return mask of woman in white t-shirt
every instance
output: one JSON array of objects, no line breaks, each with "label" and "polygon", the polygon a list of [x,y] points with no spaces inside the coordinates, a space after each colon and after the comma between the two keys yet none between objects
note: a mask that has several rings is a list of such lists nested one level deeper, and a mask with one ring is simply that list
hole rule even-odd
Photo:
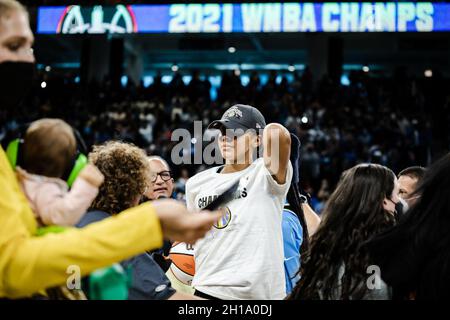
[{"label": "woman in white t-shirt", "polygon": [[[279,124],[273,123],[266,126],[264,117],[256,108],[244,105],[235,105],[226,111],[221,120],[211,122],[209,129],[220,129],[219,145],[220,151],[225,161],[225,165],[206,170],[196,175],[187,181],[186,188],[187,207],[192,210],[203,209],[222,193],[239,180],[239,186],[234,195],[233,200],[224,205],[225,214],[204,239],[195,243],[195,257],[196,271],[192,284],[196,291],[196,295],[207,298],[228,299],[282,299],[286,296],[285,283],[282,229],[281,224],[283,207],[292,177],[292,166],[289,160],[291,140],[288,130]],[[259,147],[263,147],[263,157],[254,159],[255,152]]]}]

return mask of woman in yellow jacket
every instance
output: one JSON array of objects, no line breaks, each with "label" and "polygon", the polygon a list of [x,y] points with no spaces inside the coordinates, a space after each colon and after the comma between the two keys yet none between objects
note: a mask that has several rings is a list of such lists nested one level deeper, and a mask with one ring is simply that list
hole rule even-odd
[{"label": "woman in yellow jacket", "polygon": [[[44,289],[65,283],[69,276],[68,271],[73,266],[78,266],[82,276],[89,274],[94,270],[161,246],[163,237],[192,243],[205,234],[221,215],[217,213],[208,215],[190,215],[183,205],[173,200],[159,200],[130,209],[119,215],[81,229],[72,229],[62,233],[36,237],[37,224],[26,199],[22,193],[7,159],[4,151],[0,146],[0,297],[15,298],[27,297]],[[27,80],[31,80],[34,61],[32,46],[34,40],[29,25],[27,10],[15,0],[0,0],[0,108],[14,107],[19,97],[24,95]]]}]

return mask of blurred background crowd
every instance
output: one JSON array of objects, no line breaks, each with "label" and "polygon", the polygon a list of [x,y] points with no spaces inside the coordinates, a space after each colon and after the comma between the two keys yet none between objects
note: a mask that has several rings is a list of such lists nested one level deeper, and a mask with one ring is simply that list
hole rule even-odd
[{"label": "blurred background crowd", "polygon": [[[132,81],[116,86],[106,79],[103,83],[82,84],[66,71],[43,69],[37,73],[38,80],[33,95],[15,110],[0,110],[0,139],[3,145],[9,140],[8,136],[23,124],[38,118],[49,117],[62,118],[79,130],[89,147],[113,139],[131,142],[145,149],[148,154],[163,156],[171,165],[171,150],[177,142],[171,141],[171,133],[178,128],[185,128],[193,132],[193,121],[198,120],[203,121],[203,130],[213,120],[219,118],[225,109],[236,103],[250,104],[261,110],[268,122],[279,122],[301,138],[301,181],[303,189],[311,194],[314,209],[320,212],[342,171],[362,162],[375,162],[383,164],[397,172],[411,165],[426,165],[442,154],[449,144],[450,93],[444,89],[449,85],[448,81],[435,72],[433,78],[409,76],[407,68],[398,68],[388,77],[374,77],[364,71],[352,71],[348,77],[348,83],[338,83],[325,76],[314,82],[312,72],[307,67],[303,70],[287,74],[279,71],[272,71],[263,76],[255,71],[250,73],[244,86],[239,71],[226,71],[222,73],[220,84],[213,93],[211,83],[206,75],[198,71],[187,71],[190,80],[185,82],[182,70],[177,70],[167,82],[159,73],[153,77],[150,84],[141,83],[136,86]],[[185,181],[197,172],[203,170],[204,165],[172,166],[177,188],[177,197],[183,199]],[[191,151],[193,158],[195,149],[193,140]]]}]

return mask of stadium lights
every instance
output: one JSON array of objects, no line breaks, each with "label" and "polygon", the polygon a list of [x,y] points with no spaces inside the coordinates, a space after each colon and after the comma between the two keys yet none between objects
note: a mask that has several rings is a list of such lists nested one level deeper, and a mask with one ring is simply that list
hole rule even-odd
[{"label": "stadium lights", "polygon": [[236,48],[232,46],[231,45],[228,49],[228,52],[232,54],[236,52]]},{"label": "stadium lights", "polygon": [[44,80],[41,84],[41,88],[44,89],[47,87],[47,84]]},{"label": "stadium lights", "polygon": [[177,72],[179,70],[179,66],[177,64],[173,64],[171,68],[171,69],[173,72]]},{"label": "stadium lights", "polygon": [[362,68],[363,72],[368,73],[370,70],[368,66],[366,65],[365,64]]},{"label": "stadium lights", "polygon": [[301,119],[301,121],[303,124],[307,124],[308,122],[308,118],[305,116],[304,115]]},{"label": "stadium lights", "polygon": [[294,72],[296,69],[294,65],[292,64],[291,63],[288,67],[288,71],[290,72]]},{"label": "stadium lights", "polygon": [[431,78],[433,75],[433,73],[431,69],[426,69],[424,72],[424,76],[428,78]]}]

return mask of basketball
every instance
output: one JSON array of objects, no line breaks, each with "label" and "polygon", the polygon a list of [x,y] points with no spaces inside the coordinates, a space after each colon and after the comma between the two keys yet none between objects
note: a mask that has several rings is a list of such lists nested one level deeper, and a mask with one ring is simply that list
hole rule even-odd
[{"label": "basketball", "polygon": [[181,282],[187,285],[191,285],[193,277],[195,273],[194,249],[192,246],[185,243],[175,242],[172,247],[169,256],[172,261],[170,268],[174,276]]}]

